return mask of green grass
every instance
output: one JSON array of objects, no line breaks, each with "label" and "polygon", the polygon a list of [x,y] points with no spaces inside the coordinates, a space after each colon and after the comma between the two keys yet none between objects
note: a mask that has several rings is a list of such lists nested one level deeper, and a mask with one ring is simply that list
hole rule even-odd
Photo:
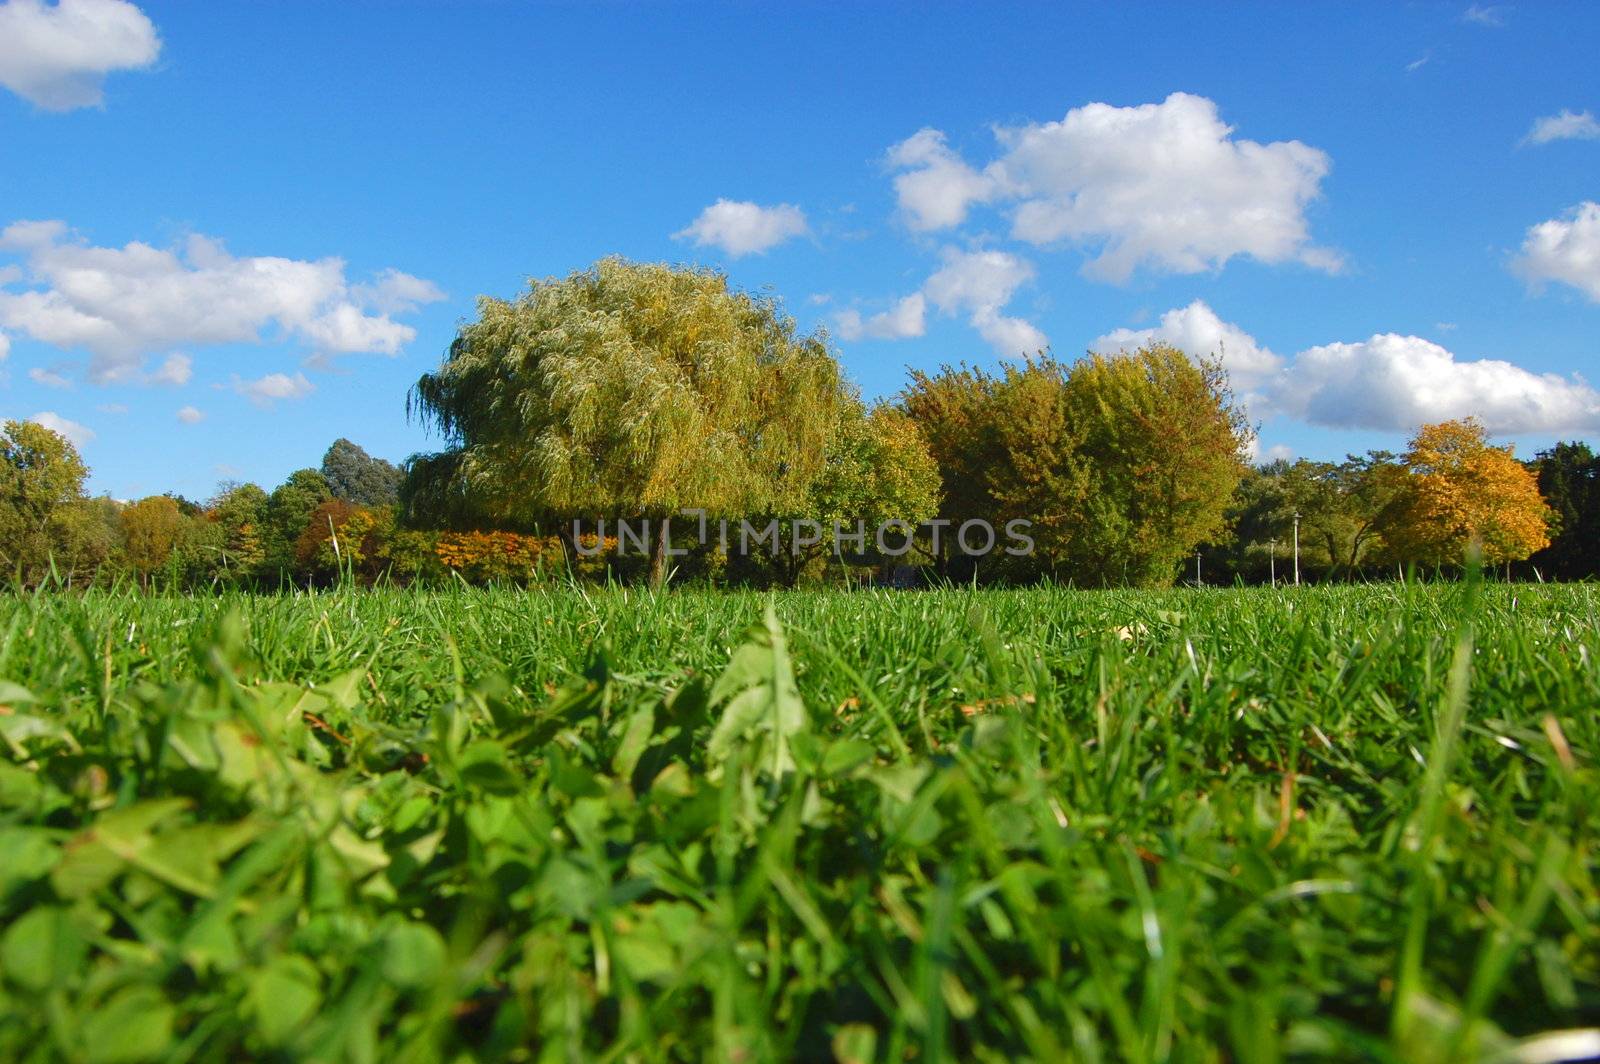
[{"label": "green grass", "polygon": [[1594,837],[1600,824],[1600,591],[1593,587],[1408,586],[1155,593],[1066,591],[808,592],[766,596],[683,591],[344,591],[301,597],[12,597],[0,601],[0,1059],[13,1060],[1106,1060],[1574,1060],[1600,1012],[1600,905]]}]

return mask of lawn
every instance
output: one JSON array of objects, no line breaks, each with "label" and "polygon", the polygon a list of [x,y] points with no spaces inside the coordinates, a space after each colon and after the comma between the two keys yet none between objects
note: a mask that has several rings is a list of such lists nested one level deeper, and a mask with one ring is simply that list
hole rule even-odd
[{"label": "lawn", "polygon": [[1600,977],[1600,768],[1600,587],[1417,585],[1148,592],[1036,590],[756,593],[582,589],[340,591],[284,597],[9,596],[0,605],[0,1058],[11,1060],[982,1060],[1559,1060],[1599,1048]]}]

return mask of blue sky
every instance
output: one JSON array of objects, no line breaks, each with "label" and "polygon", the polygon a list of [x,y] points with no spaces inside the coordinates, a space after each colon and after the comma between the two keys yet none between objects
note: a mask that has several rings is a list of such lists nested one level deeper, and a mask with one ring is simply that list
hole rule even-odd
[{"label": "blue sky", "polygon": [[993,366],[1042,341],[1062,358],[1159,337],[1223,352],[1261,427],[1262,453],[1333,457],[1374,446],[1398,448],[1418,421],[1476,413],[1524,455],[1557,439],[1600,437],[1600,310],[1600,7],[1591,4],[1105,5],[555,5],[439,3],[294,4],[7,0],[0,16],[0,417],[37,418],[77,434],[96,489],[122,498],[170,490],[205,498],[224,477],[274,484],[343,435],[392,460],[439,445],[403,415],[406,389],[437,362],[479,293],[513,296],[529,278],[563,274],[610,254],[723,267],[738,286],[778,293],[804,328],[828,327],[850,374],[869,397],[898,391],[906,369],[962,360]]}]

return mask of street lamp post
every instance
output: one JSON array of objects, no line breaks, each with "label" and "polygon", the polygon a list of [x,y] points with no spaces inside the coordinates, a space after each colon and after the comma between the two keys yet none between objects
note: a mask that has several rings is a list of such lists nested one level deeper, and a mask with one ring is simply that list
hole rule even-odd
[{"label": "street lamp post", "polygon": [[1269,576],[1271,585],[1274,589],[1276,585],[1275,574],[1275,557],[1276,539],[1269,540]]},{"label": "street lamp post", "polygon": [[1201,586],[1202,581],[1201,572],[1201,553],[1198,549],[1196,552],[1196,585],[1197,587]]},{"label": "street lamp post", "polygon": [[1294,527],[1293,531],[1294,535],[1294,559],[1293,564],[1294,582],[1295,586],[1299,586],[1300,582],[1300,572],[1298,556],[1298,528],[1300,520],[1300,515],[1297,509],[1293,514]]}]

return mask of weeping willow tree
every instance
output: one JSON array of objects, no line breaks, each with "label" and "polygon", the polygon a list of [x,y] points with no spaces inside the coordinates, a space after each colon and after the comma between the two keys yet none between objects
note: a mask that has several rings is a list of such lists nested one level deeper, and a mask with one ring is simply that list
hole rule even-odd
[{"label": "weeping willow tree", "polygon": [[687,507],[728,516],[798,506],[819,471],[845,392],[838,364],[822,336],[802,336],[773,299],[734,291],[721,273],[608,258],[565,278],[534,281],[517,300],[479,299],[477,320],[463,326],[438,371],[422,376],[408,398],[408,412],[441,430],[449,447],[411,461],[404,493],[408,514],[425,521],[479,521],[511,526],[582,517],[643,516],[657,529],[650,578],[662,580],[668,517]]}]

